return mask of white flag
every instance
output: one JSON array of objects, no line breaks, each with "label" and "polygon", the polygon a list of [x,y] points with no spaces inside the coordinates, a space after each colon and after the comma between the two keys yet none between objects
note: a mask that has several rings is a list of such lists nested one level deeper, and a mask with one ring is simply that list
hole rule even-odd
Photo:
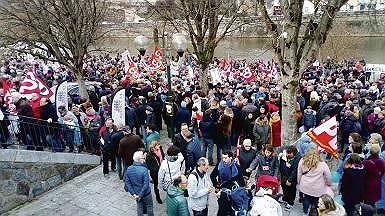
[{"label": "white flag", "polygon": [[[68,108],[68,85],[67,81],[65,81],[63,82],[57,86],[56,90],[55,99],[56,111],[59,106],[64,106],[67,110]],[[58,117],[60,117],[61,116],[59,112],[57,112]]]},{"label": "white flag", "polygon": [[120,126],[124,126],[125,124],[125,89],[122,89],[116,93],[113,99],[112,106],[112,119],[114,120],[114,124]]}]

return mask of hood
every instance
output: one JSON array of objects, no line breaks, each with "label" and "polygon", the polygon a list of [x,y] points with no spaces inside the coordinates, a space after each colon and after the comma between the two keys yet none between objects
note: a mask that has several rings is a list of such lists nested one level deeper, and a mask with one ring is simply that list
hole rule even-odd
[{"label": "hood", "polygon": [[175,162],[178,158],[178,156],[166,156],[165,158],[170,162]]},{"label": "hood", "polygon": [[167,191],[167,195],[171,198],[174,198],[178,196],[184,196],[184,191],[179,188],[174,186],[175,185],[171,185]]}]

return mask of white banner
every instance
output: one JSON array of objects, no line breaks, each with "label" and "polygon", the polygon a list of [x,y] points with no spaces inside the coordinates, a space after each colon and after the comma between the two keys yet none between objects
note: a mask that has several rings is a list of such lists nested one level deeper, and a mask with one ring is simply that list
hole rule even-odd
[{"label": "white banner", "polygon": [[114,120],[114,124],[118,126],[124,126],[125,124],[125,89],[121,89],[123,90],[118,91],[115,95],[112,102],[112,119]]},{"label": "white banner", "polygon": [[60,117],[60,113],[57,110],[57,109],[59,106],[63,106],[67,108],[65,109],[68,109],[68,85],[67,81],[64,81],[56,87],[55,100],[56,109],[58,117]]}]

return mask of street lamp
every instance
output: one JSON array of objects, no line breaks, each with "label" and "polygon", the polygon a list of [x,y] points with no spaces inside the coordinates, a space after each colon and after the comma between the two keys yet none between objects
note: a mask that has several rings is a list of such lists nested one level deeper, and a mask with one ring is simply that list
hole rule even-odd
[{"label": "street lamp", "polygon": [[146,36],[140,35],[135,38],[134,42],[136,45],[136,47],[139,52],[141,56],[144,56],[147,48],[148,48],[149,41]]},{"label": "street lamp", "polygon": [[[166,53],[166,59],[167,65],[166,70],[167,74],[168,86],[168,91],[166,103],[166,112],[170,119],[171,135],[172,142],[174,142],[174,134],[173,119],[174,113],[173,98],[171,82],[171,68],[170,70],[171,62],[171,47],[170,43],[165,43],[167,44]],[[187,41],[185,37],[182,33],[177,33],[173,35],[172,39],[172,43],[174,46],[180,59],[183,55],[187,45]],[[167,40],[168,36],[165,32],[165,34]]]}]

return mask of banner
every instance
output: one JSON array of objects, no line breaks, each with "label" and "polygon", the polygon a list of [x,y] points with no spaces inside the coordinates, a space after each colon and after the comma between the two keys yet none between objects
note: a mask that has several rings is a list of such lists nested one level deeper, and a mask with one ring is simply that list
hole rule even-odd
[{"label": "banner", "polygon": [[219,68],[213,68],[209,70],[209,74],[211,75],[211,78],[213,85],[217,85],[218,83],[222,83],[222,80],[220,75]]},{"label": "banner", "polygon": [[4,103],[7,108],[13,101],[10,90],[11,89],[9,85],[6,80],[5,82],[3,79],[2,84],[4,99]]},{"label": "banner", "polygon": [[307,135],[320,147],[338,159],[338,155],[337,136],[337,121],[335,116],[334,116],[314,129],[308,132]]},{"label": "banner", "polygon": [[150,59],[149,66],[151,70],[158,73],[164,70],[165,69],[163,65],[162,60],[163,59],[161,51],[159,47],[160,46],[156,46],[155,50],[154,51],[151,55]]},{"label": "banner", "polygon": [[255,76],[254,72],[252,72],[249,66],[245,66],[247,67],[243,70],[242,76],[246,83],[250,83],[250,82],[254,81],[255,77]]},{"label": "banner", "polygon": [[[65,109],[68,109],[68,85],[67,81],[65,81],[63,82],[57,86],[55,95],[55,99],[56,111],[59,106],[63,106],[67,108]],[[58,117],[60,117],[61,116],[59,112],[57,112]]]},{"label": "banner", "polygon": [[114,124],[118,126],[122,126],[126,125],[125,122],[125,104],[126,106],[125,99],[125,89],[122,89],[116,93],[113,99],[112,104],[112,119],[114,120]]},{"label": "banner", "polygon": [[33,93],[36,93],[40,95],[40,97],[48,98],[49,99],[53,94],[53,93],[49,87],[38,77],[35,74],[32,70],[31,66],[25,76],[24,80],[21,83],[20,89],[19,92],[28,98],[30,98]]},{"label": "banner", "polygon": [[127,77],[132,81],[136,80],[140,78],[139,73],[138,67],[136,65],[133,61],[128,50],[126,50],[126,51],[122,53],[122,59],[125,66],[125,70],[124,68]]}]

